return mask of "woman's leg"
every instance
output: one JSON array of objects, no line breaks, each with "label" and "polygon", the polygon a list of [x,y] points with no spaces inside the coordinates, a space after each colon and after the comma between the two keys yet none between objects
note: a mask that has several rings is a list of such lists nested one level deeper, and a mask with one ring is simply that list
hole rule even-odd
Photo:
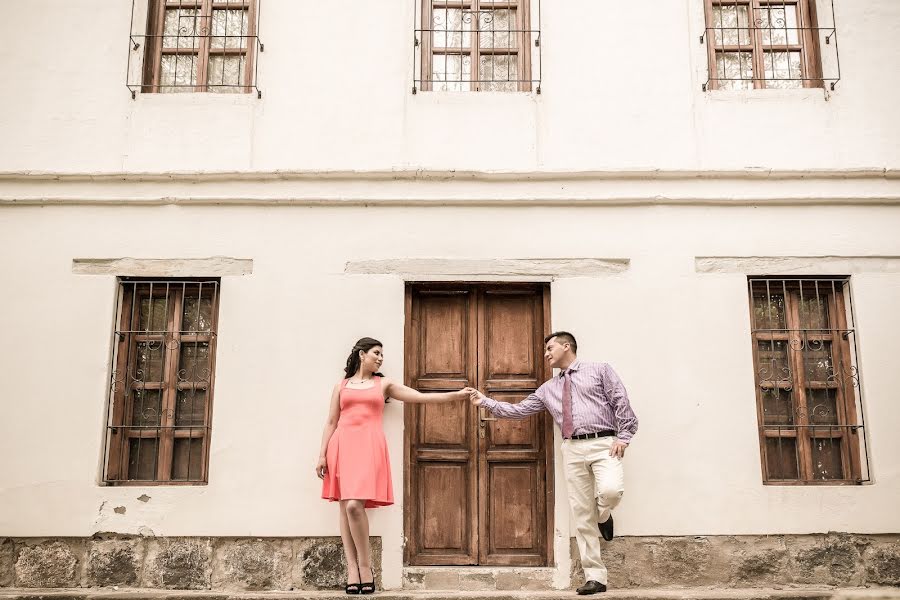
[{"label": "woman's leg", "polygon": [[347,584],[356,584],[360,582],[359,565],[356,549],[348,519],[348,514],[347,505],[349,501],[340,501],[340,531],[346,560],[348,569]]},{"label": "woman's leg", "polygon": [[374,580],[373,573],[371,569],[371,554],[369,542],[369,525],[365,507],[365,500],[348,500],[346,506],[349,528],[355,546],[357,561],[362,582],[370,582]]}]

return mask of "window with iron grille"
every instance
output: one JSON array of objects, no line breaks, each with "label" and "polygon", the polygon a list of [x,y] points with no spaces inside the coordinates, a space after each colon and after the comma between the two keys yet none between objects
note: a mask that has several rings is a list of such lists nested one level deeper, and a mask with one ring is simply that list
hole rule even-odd
[{"label": "window with iron grille", "polygon": [[[837,69],[837,41],[833,21],[833,5],[830,14],[832,26],[821,27],[817,0],[705,0],[706,30],[702,39],[707,45],[710,76],[703,89],[738,90],[760,88],[786,88],[823,87],[827,80],[833,89],[840,75],[833,72]],[[833,48],[828,75],[823,74],[822,43]],[[824,4],[833,0],[819,0]]]},{"label": "window with iron grille", "polygon": [[219,280],[149,280],[129,279],[120,281],[117,308],[117,323],[114,335],[114,366],[110,386],[105,481],[112,484],[195,484],[207,482],[211,408],[213,392],[219,288]]},{"label": "window with iron grille", "polygon": [[849,281],[843,278],[773,279],[749,278],[753,351],[763,477],[767,484],[854,484],[869,481],[860,383]]},{"label": "window with iron grille", "polygon": [[263,49],[258,37],[258,0],[148,0],[146,26],[146,35],[132,33],[132,52],[137,51],[143,43],[143,65],[140,85],[131,82],[131,62],[129,62],[129,84],[133,97],[137,87],[143,92],[166,93],[189,92],[217,92],[248,93],[254,90],[261,95],[256,84],[256,52]]},{"label": "window with iron grille", "polygon": [[414,81],[413,94],[418,89],[440,91],[540,91],[540,29],[532,26],[532,18],[539,22],[539,0],[415,0],[416,22],[421,17],[421,28],[414,30],[416,76]]}]

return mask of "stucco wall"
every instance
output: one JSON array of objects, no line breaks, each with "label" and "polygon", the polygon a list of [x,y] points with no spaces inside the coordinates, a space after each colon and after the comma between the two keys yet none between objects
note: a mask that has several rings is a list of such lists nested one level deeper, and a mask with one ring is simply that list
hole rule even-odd
[{"label": "stucco wall", "polygon": [[[93,171],[254,170],[416,168],[457,169],[582,169],[639,167],[703,169],[777,166],[783,168],[897,167],[900,162],[900,119],[894,109],[900,81],[886,66],[900,61],[900,5],[894,0],[834,0],[842,80],[827,102],[822,89],[705,94],[700,87],[707,80],[706,47],[698,42],[704,26],[701,0],[659,0],[637,3],[607,3],[584,0],[542,2],[542,94],[502,94],[411,93],[413,74],[413,1],[337,0],[326,3],[262,0],[260,36],[266,47],[259,60],[259,83],[264,95],[140,95],[134,101],[125,87],[131,2],[35,0],[11,9],[0,25],[5,90],[0,118],[0,170]],[[830,4],[820,0],[823,25],[831,20]]]}]

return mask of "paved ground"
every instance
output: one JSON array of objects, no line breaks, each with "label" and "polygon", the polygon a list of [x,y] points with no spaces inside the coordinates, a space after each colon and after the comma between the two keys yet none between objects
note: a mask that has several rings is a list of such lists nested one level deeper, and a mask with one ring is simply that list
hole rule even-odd
[{"label": "paved ground", "polygon": [[[900,600],[900,588],[853,588],[794,587],[776,589],[754,588],[653,588],[614,590],[595,596],[599,600],[894,600]],[[64,589],[42,589],[0,588],[0,600],[322,600],[347,598],[341,591],[290,591],[244,592],[169,590],[132,588]],[[382,600],[557,600],[577,598],[573,591],[515,591],[509,592],[419,591],[390,590],[377,592],[376,596]]]}]

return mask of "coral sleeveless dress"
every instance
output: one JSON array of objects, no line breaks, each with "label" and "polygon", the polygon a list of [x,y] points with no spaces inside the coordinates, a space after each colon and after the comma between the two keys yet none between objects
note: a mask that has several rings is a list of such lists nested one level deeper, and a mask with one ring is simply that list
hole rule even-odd
[{"label": "coral sleeveless dress", "polygon": [[330,439],[326,451],[327,468],[323,484],[322,498],[333,501],[342,500],[365,500],[365,508],[372,508],[394,504],[389,457],[382,425],[382,417],[385,403],[382,393],[381,377],[375,377],[372,388],[356,389],[347,387],[348,378],[342,381],[340,392],[340,415],[336,429]]}]

